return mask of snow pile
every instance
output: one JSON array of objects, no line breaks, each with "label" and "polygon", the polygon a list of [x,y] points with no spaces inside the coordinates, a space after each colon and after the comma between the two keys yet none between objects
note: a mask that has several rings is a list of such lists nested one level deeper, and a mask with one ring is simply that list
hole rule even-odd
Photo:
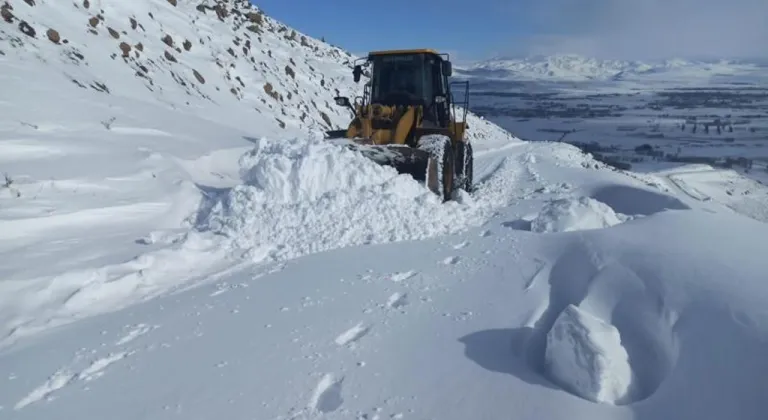
[{"label": "snow pile", "polygon": [[243,184],[234,187],[216,201],[201,219],[200,227],[223,235],[231,240],[230,247],[247,250],[250,257],[258,261],[266,257],[278,261],[320,251],[354,245],[417,239],[455,232],[482,221],[487,212],[471,201],[442,203],[437,196],[406,174],[398,174],[393,168],[377,164],[356,151],[341,147],[319,138],[299,138],[279,140],[265,138],[260,140],[255,148],[241,159]]},{"label": "snow pile", "polygon": [[262,202],[281,204],[289,204],[316,200],[325,194],[342,191],[353,192],[360,189],[385,183],[397,174],[393,169],[362,158],[360,154],[318,138],[308,140],[297,138],[283,140],[279,139],[261,138],[253,150],[245,154],[240,160],[241,176],[245,184],[253,187],[253,199]]},{"label": "snow pile", "polygon": [[613,209],[607,205],[590,197],[583,196],[576,198],[566,198],[556,199],[548,202],[531,223],[531,230],[538,233],[545,233],[562,232],[591,229],[599,229],[619,224],[626,220],[626,216],[615,213]]},{"label": "snow pile", "polygon": [[573,305],[569,305],[558,317],[547,336],[545,359],[549,374],[554,381],[561,384],[579,396],[594,402],[613,404],[625,402],[633,397],[635,380],[628,354],[622,345],[619,331],[613,326],[581,310]]}]

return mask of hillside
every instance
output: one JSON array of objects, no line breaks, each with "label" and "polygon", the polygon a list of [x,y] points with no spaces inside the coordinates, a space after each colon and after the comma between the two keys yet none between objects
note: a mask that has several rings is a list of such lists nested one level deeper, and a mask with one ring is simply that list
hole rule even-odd
[{"label": "hillside", "polygon": [[416,181],[321,139],[322,130],[344,126],[350,115],[333,104],[333,95],[353,95],[362,87],[351,82],[350,54],[277,22],[246,2],[161,0],[95,1],[14,0],[2,3],[0,74],[0,216],[0,419],[160,420],[257,419],[572,419],[764,419],[768,370],[768,320],[763,243],[768,231],[761,202],[732,195],[766,190],[729,171],[726,184],[718,171],[638,173],[617,170],[564,143],[525,143],[494,124],[470,114],[470,137],[476,149],[476,190],[445,204]]},{"label": "hillside", "polygon": [[[57,318],[70,319],[59,312],[69,296],[91,280],[61,281],[65,278],[95,277],[99,283],[127,277],[130,284],[144,280],[131,277],[142,269],[124,261],[147,251],[158,252],[138,260],[164,259],[164,246],[173,245],[188,227],[198,223],[198,207],[206,208],[219,190],[240,183],[239,158],[262,139],[277,139],[299,152],[307,136],[316,138],[325,130],[348,124],[349,112],[333,103],[334,95],[353,95],[363,88],[352,81],[349,53],[306,36],[266,16],[246,1],[207,3],[203,6],[182,2],[146,0],[126,3],[116,2],[71,3],[19,1],[2,7],[7,20],[0,27],[0,55],[3,117],[0,123],[0,170],[6,177],[0,209],[1,253],[10,262],[0,267],[4,278],[0,318],[5,321],[0,333],[8,342]],[[514,140],[513,136],[471,114],[469,136],[477,141],[477,151]],[[170,264],[163,268],[163,281],[142,289],[138,297],[152,296],[191,278],[205,278],[205,272]],[[214,263],[219,253],[200,251],[200,269]],[[102,311],[102,305],[85,304],[73,316]],[[49,295],[41,299],[35,292],[40,287],[52,287]],[[101,239],[113,241],[107,250],[96,244]],[[48,314],[39,319],[26,319],[29,314]]]}]

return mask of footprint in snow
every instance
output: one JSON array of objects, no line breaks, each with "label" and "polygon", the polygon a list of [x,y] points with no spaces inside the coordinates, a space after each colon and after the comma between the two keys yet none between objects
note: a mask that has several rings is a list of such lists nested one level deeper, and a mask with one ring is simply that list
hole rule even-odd
[{"label": "footprint in snow", "polygon": [[337,345],[342,346],[353,344],[368,333],[372,327],[364,325],[364,323],[361,322],[336,337],[335,341]]},{"label": "footprint in snow", "polygon": [[453,246],[453,249],[458,250],[466,248],[470,243],[467,241],[463,241],[465,242],[462,242]]},{"label": "footprint in snow", "polygon": [[316,387],[314,391],[309,405],[310,408],[322,413],[329,413],[335,411],[340,408],[344,401],[342,395],[342,384],[344,377],[337,379],[331,374],[325,374]]},{"label": "footprint in snow", "polygon": [[389,298],[387,302],[387,307],[395,309],[402,308],[408,304],[408,295],[404,293],[393,293]]},{"label": "footprint in snow", "polygon": [[129,328],[128,332],[115,343],[116,346],[120,346],[128,343],[134,340],[156,328],[159,328],[156,326],[151,326],[144,324],[138,324],[134,326],[126,326]]},{"label": "footprint in snow", "polygon": [[418,273],[414,270],[410,270],[410,271],[399,273],[392,274],[390,278],[393,282],[400,282],[404,281],[413,277]]},{"label": "footprint in snow", "polygon": [[455,256],[450,256],[452,257],[448,257],[443,260],[442,263],[446,265],[454,265],[458,263],[460,259],[459,257]]}]

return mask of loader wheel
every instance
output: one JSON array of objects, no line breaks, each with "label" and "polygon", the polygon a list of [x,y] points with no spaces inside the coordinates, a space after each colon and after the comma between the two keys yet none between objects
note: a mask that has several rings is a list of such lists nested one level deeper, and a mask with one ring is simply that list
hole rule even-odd
[{"label": "loader wheel", "polygon": [[426,185],[429,189],[440,197],[444,202],[451,199],[454,187],[455,175],[454,162],[454,156],[450,138],[444,135],[436,135],[432,134],[423,136],[419,139],[417,146],[420,149],[428,152],[430,157],[427,165],[426,176]]},{"label": "loader wheel", "polygon": [[471,143],[459,142],[457,147],[456,160],[456,181],[457,187],[467,192],[472,192],[473,186],[473,149]]}]

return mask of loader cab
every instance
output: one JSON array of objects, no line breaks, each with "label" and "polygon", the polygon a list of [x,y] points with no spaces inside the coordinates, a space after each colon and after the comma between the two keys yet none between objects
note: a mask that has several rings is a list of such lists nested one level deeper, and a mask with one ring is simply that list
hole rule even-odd
[{"label": "loader cab", "polygon": [[[432,50],[402,50],[371,52],[367,58],[367,64],[372,67],[369,91],[365,102],[390,106],[406,106],[423,105],[425,112],[425,119],[440,127],[446,127],[450,119],[450,95],[448,79],[452,72],[451,62],[445,57]],[[359,81],[362,74],[362,66],[356,66],[354,72],[355,80]]]}]

